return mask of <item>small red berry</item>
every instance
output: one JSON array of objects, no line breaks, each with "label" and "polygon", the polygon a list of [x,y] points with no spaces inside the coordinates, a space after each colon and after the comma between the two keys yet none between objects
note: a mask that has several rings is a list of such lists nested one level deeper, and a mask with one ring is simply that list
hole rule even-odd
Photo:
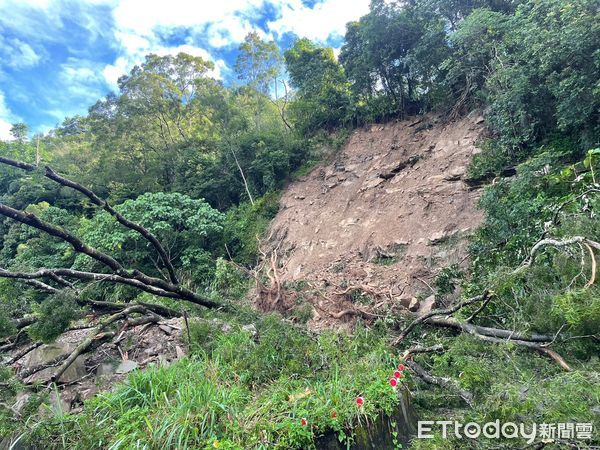
[{"label": "small red berry", "polygon": [[364,401],[363,397],[357,397],[355,401],[358,406],[362,406],[364,402]]},{"label": "small red berry", "polygon": [[392,378],[389,380],[389,384],[393,387],[396,387],[397,385],[397,380],[396,378]]},{"label": "small red berry", "polygon": [[301,418],[300,422],[302,426],[306,426],[307,424],[307,420],[305,418]]},{"label": "small red berry", "polygon": [[400,371],[404,371],[405,369],[404,363],[403,365],[402,363],[398,365],[398,370]]},{"label": "small red berry", "polygon": [[331,416],[332,418],[336,418],[337,417],[337,413],[335,409],[331,411]]},{"label": "small red berry", "polygon": [[394,378],[398,379],[402,377],[402,372],[398,371],[395,371],[394,374]]}]

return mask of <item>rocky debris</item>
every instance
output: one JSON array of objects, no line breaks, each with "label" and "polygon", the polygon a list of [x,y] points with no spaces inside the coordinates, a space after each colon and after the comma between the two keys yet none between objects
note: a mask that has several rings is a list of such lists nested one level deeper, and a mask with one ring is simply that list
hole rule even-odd
[{"label": "rocky debris", "polygon": [[378,174],[378,177],[384,180],[388,180],[394,177],[404,169],[407,167],[413,167],[416,163],[422,157],[419,155],[412,155],[391,166],[386,167],[383,171]]},{"label": "rocky debris", "polygon": [[411,299],[408,307],[409,311],[414,312],[418,311],[420,306],[420,302],[416,297],[412,297]]},{"label": "rocky debris", "polygon": [[249,333],[253,338],[257,336],[258,333],[255,325],[253,324],[248,324],[250,325],[245,325],[241,328],[243,332]]},{"label": "rocky debris", "polygon": [[451,229],[449,230],[445,230],[433,233],[428,239],[429,245],[436,245],[448,240],[449,239],[459,233],[459,230],[455,229]]},{"label": "rocky debris", "polygon": [[476,206],[480,192],[467,184],[467,168],[473,155],[479,151],[475,146],[484,125],[476,113],[454,122],[446,123],[431,115],[356,130],[334,162],[317,167],[306,176],[290,185],[280,200],[282,207],[272,223],[269,232],[272,248],[278,247],[279,278],[284,285],[301,281],[305,287],[302,297],[312,303],[317,313],[308,325],[315,329],[350,324],[358,313],[336,317],[340,311],[360,309],[382,315],[396,309],[409,309],[413,298],[426,299],[411,306],[419,313],[434,306],[430,287],[414,278],[414,273],[431,285],[441,268],[454,264],[467,264],[465,234],[461,228],[478,226],[483,216]]},{"label": "rocky debris", "polygon": [[428,313],[432,311],[436,306],[436,300],[435,295],[431,295],[423,300],[420,304],[418,311],[419,315],[427,314]]},{"label": "rocky debris", "polygon": [[[44,365],[49,364],[63,356],[70,354],[76,348],[74,343],[56,342],[57,343],[43,345],[35,349],[25,356],[19,367],[25,370]],[[62,383],[71,383],[88,374],[85,368],[85,357],[79,356],[64,373],[57,382]],[[39,371],[26,378],[24,382],[28,384],[39,382],[45,383],[49,381],[56,369],[55,365]]]},{"label": "rocky debris", "polygon": [[451,169],[445,174],[444,179],[446,181],[458,181],[462,179],[465,175],[468,169],[464,166],[459,166]]},{"label": "rocky debris", "polygon": [[114,374],[119,364],[117,361],[110,361],[108,362],[104,362],[99,364],[96,370],[95,375],[98,377],[105,376],[109,376]]},{"label": "rocky debris", "polygon": [[[149,364],[167,364],[171,361],[185,356],[183,340],[184,321],[180,318],[174,318],[155,324],[145,324],[122,330],[113,340],[104,343],[91,352],[79,356],[58,381],[58,388],[51,391],[46,403],[40,406],[40,414],[60,415],[69,412],[78,412],[82,407],[83,401],[123,380],[132,371],[145,368]],[[55,343],[43,345],[33,350],[13,364],[17,372],[42,366],[55,361],[71,353],[75,347],[91,330],[90,329],[68,331],[60,336]],[[37,372],[24,380],[26,383],[41,382],[45,384],[49,381],[56,369],[56,365]],[[24,391],[17,396],[12,406],[16,413],[26,407],[32,395],[29,391]],[[22,348],[15,348],[12,354],[17,354]]]},{"label": "rocky debris", "polygon": [[32,394],[28,392],[21,392],[17,394],[14,404],[12,406],[12,410],[18,415],[20,415],[24,410],[32,396]]},{"label": "rocky debris", "polygon": [[48,400],[48,405],[45,404],[41,405],[42,413],[44,413],[43,409],[46,408],[55,416],[60,416],[70,412],[72,408],[73,396],[66,393],[61,393],[55,389],[50,392]]},{"label": "rocky debris", "polygon": [[139,365],[136,361],[128,360],[123,360],[115,370],[116,375],[117,374],[125,374],[137,369],[138,369]]}]

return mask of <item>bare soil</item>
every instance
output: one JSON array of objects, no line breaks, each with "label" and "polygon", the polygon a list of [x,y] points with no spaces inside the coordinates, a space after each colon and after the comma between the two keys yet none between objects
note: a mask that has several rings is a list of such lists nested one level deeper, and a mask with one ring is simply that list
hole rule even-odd
[{"label": "bare soil", "polygon": [[418,118],[368,127],[354,132],[345,146],[332,161],[315,168],[306,176],[292,183],[282,197],[279,212],[270,227],[266,256],[275,263],[278,281],[286,292],[275,302],[258,299],[257,303],[264,309],[294,310],[306,300],[313,308],[313,317],[308,324],[315,329],[351,323],[359,316],[369,318],[386,315],[396,310],[408,309],[423,312],[434,306],[432,283],[440,270],[453,264],[464,265],[467,256],[465,239],[482,221],[482,213],[476,209],[479,193],[463,181],[471,158],[480,151],[475,145],[483,130],[483,118],[475,114],[450,123],[443,123],[438,116],[427,115]]}]

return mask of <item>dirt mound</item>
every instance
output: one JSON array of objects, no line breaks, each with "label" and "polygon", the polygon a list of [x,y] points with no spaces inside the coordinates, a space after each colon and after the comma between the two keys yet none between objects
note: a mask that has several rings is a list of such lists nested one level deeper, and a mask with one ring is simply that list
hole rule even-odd
[{"label": "dirt mound", "polygon": [[316,168],[308,175],[290,185],[281,199],[281,208],[269,231],[269,258],[277,261],[277,278],[288,291],[296,289],[295,304],[301,298],[307,299],[314,307],[313,327],[330,326],[358,315],[371,316],[389,313],[390,308],[409,308],[415,311],[431,308],[433,301],[431,283],[442,268],[454,264],[463,264],[466,257],[465,238],[481,221],[483,215],[475,209],[479,193],[463,182],[471,157],[479,152],[475,144],[483,129],[483,118],[472,116],[447,124],[433,116],[423,116],[415,119],[373,126],[356,131],[334,161]]}]

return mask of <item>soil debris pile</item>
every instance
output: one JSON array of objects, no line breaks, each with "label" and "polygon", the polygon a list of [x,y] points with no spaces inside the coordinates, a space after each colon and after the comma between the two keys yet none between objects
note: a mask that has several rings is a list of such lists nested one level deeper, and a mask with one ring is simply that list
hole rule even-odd
[{"label": "soil debris pile", "polygon": [[385,313],[390,308],[408,308],[415,312],[430,309],[434,303],[432,283],[441,269],[454,264],[463,265],[466,257],[465,238],[481,221],[482,215],[476,208],[479,193],[465,182],[467,167],[473,155],[479,152],[476,143],[483,130],[483,119],[479,116],[471,116],[447,124],[432,115],[414,119],[374,126],[354,132],[341,152],[329,163],[318,167],[289,186],[281,200],[281,208],[270,228],[268,242],[268,258],[276,261],[278,282],[297,295],[288,296],[280,305],[267,305],[274,308],[291,309],[305,298],[314,308],[311,326],[330,326],[358,315],[370,317]]}]

